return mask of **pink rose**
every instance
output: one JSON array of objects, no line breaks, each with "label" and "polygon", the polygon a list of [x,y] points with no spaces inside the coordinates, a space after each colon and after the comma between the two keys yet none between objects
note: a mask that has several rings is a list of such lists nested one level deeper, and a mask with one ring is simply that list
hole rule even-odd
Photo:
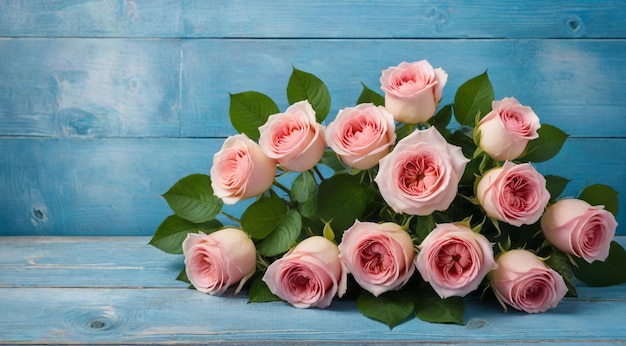
[{"label": "pink rose", "polygon": [[398,122],[413,124],[426,122],[433,116],[442,97],[442,91],[447,81],[448,74],[440,68],[433,69],[432,65],[426,60],[411,63],[403,62],[396,67],[390,67],[386,70],[382,71],[382,75],[380,79],[381,88],[385,93],[385,106]]},{"label": "pink rose", "polygon": [[260,135],[259,143],[264,153],[269,157],[275,159],[285,170],[299,172],[311,169],[321,159],[326,145],[324,139],[323,127],[316,121],[315,112],[309,102],[305,100],[293,104],[283,113],[271,115],[265,124],[259,128]]},{"label": "pink rose", "polygon": [[340,258],[348,273],[352,273],[355,280],[361,287],[376,296],[388,291],[399,289],[409,280],[415,269],[412,263],[415,256],[412,240],[409,234],[397,224],[391,223],[384,223],[380,224],[369,222],[361,222],[356,220],[354,224],[344,232],[341,243],[339,244]]},{"label": "pink rose", "polygon": [[476,129],[479,139],[479,146],[496,161],[513,160],[519,157],[525,149],[529,141],[538,137],[537,131],[540,127],[539,118],[530,107],[521,105],[515,98],[505,98],[500,101],[492,101],[492,111],[488,113],[485,117],[481,119]]},{"label": "pink rose", "polygon": [[491,286],[499,300],[517,309],[530,313],[542,312],[557,306],[558,302],[564,297],[568,290],[561,275],[546,265],[534,254],[526,250],[517,249],[508,251],[500,255],[496,261],[497,267],[492,276]]},{"label": "pink rose", "polygon": [[312,236],[302,241],[293,249],[268,267],[263,277],[263,281],[267,284],[271,292],[297,308],[317,307],[322,308],[328,307],[336,294],[340,297],[345,293],[347,284],[346,275],[343,271],[339,258],[339,250],[333,242],[321,236]]},{"label": "pink rose", "polygon": [[331,148],[347,166],[363,170],[368,169],[376,165],[380,159],[386,155],[396,140],[394,117],[383,107],[377,107],[369,102],[355,107],[341,109],[334,120],[326,128],[326,141]]},{"label": "pink rose", "polygon": [[487,238],[463,225],[454,223],[438,224],[435,229],[426,237],[420,246],[418,254],[415,260],[415,264],[423,279],[431,285],[441,298],[446,298],[452,296],[463,296],[477,289],[487,273],[495,268],[493,249]]},{"label": "pink rose", "polygon": [[239,134],[227,138],[223,144],[222,149],[213,156],[213,165],[210,171],[211,179],[211,185],[216,196],[222,199],[225,204],[233,204],[241,200],[258,195],[268,189],[273,183],[276,173],[276,165],[274,160],[267,157],[262,151],[258,144],[251,140],[244,134]]},{"label": "pink rose", "polygon": [[425,130],[418,130],[399,141],[392,152],[379,161],[379,171],[375,179],[382,196],[389,206],[399,213],[405,213],[415,215],[428,215],[437,210],[443,211],[447,209],[457,194],[458,186],[468,160],[463,155],[460,147],[450,145],[433,126]]},{"label": "pink rose", "polygon": [[203,233],[196,234],[192,233],[188,234],[182,245],[183,249],[185,268],[188,279],[198,291],[212,295],[222,295],[230,285],[240,282],[236,289],[235,294],[239,292],[245,282],[255,273],[256,265],[256,250],[253,242],[244,231],[234,228],[226,228],[207,235]]},{"label": "pink rose", "polygon": [[532,224],[539,220],[549,200],[550,195],[546,188],[546,180],[533,166],[527,163],[521,164],[516,164],[507,161],[503,166],[489,170],[480,180],[476,189],[476,196],[488,216],[518,227],[524,224]]},{"label": "pink rose", "polygon": [[541,228],[547,240],[558,249],[581,258],[590,263],[596,260],[603,261],[608,257],[611,241],[616,233],[617,223],[613,214],[603,209],[603,206],[592,206],[583,200],[575,199],[565,199],[557,202],[546,210],[541,220]]}]

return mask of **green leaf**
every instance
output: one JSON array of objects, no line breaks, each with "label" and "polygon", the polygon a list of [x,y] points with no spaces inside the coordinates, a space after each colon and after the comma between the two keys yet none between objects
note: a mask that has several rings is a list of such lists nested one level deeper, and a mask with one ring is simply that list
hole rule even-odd
[{"label": "green leaf", "polygon": [[189,279],[187,276],[186,269],[187,268],[183,267],[176,279],[176,280],[181,281],[186,283],[191,284]]},{"label": "green leaf", "polygon": [[556,200],[562,193],[567,185],[571,181],[559,176],[551,175],[547,175],[544,177],[546,180],[546,187],[550,194],[552,201]]},{"label": "green leaf", "polygon": [[312,174],[308,171],[304,171],[296,177],[292,185],[289,195],[292,201],[298,202],[298,209],[303,217],[312,218],[316,216],[317,208],[317,196],[318,186]]},{"label": "green leaf", "polygon": [[215,218],[221,211],[223,204],[222,200],[214,195],[211,185],[211,179],[208,175],[200,174],[192,174],[181,179],[172,186],[163,196],[166,201],[175,214],[182,218],[194,223],[201,223]]},{"label": "green leaf", "polygon": [[357,101],[357,104],[367,103],[371,103],[377,106],[384,106],[385,100],[384,96],[369,88],[365,85],[366,84],[361,83],[363,87],[362,91]]},{"label": "green leaf", "polygon": [[269,116],[280,112],[278,107],[274,101],[266,95],[255,91],[249,91],[236,94],[230,94],[230,102],[229,113],[231,122],[234,128],[240,133],[245,133],[251,140],[258,140],[260,134],[258,128],[267,122]]},{"label": "green leaf", "polygon": [[455,117],[459,124],[474,127],[475,119],[478,113],[482,118],[491,111],[491,105],[494,99],[494,93],[492,85],[488,77],[487,70],[484,73],[469,80],[460,86],[455,95],[453,108]]},{"label": "green leaf", "polygon": [[331,100],[330,94],[325,84],[316,76],[310,73],[299,70],[294,67],[288,82],[287,91],[287,98],[289,103],[292,104],[307,99],[312,106],[316,113],[316,120],[321,123],[327,116],[330,110]]},{"label": "green leaf", "polygon": [[317,208],[319,217],[326,222],[330,222],[332,227],[336,233],[336,239],[340,239],[343,232],[353,224],[355,220],[363,216],[370,196],[366,188],[360,184],[358,177],[346,174],[337,174],[323,181],[319,187]]},{"label": "green leaf", "polygon": [[590,264],[580,258],[575,258],[578,267],[575,271],[576,277],[588,285],[594,287],[604,287],[626,283],[626,252],[622,246],[613,240],[610,246],[609,256],[604,262],[600,261],[595,261]]},{"label": "green leaf", "polygon": [[248,293],[249,303],[271,302],[274,301],[280,301],[282,299],[272,293],[266,283],[262,280],[262,276],[258,276],[252,283]]},{"label": "green leaf", "polygon": [[592,184],[594,185],[587,186],[581,193],[579,197],[581,199],[593,206],[600,205],[604,205],[604,209],[610,212],[616,216],[618,212],[618,192],[611,187],[607,185],[601,184]]},{"label": "green leaf", "polygon": [[213,219],[201,224],[192,223],[175,215],[171,215],[162,222],[149,242],[149,244],[167,253],[174,254],[182,254],[182,244],[188,233],[197,233],[202,230],[205,234],[213,233],[212,232],[223,227],[223,225],[220,221]]},{"label": "green leaf", "polygon": [[241,217],[241,226],[244,231],[249,234],[252,239],[263,239],[275,230],[286,215],[288,211],[288,207],[284,200],[278,197],[260,198],[250,205],[243,213]]},{"label": "green leaf", "polygon": [[424,321],[434,323],[445,323],[462,325],[463,316],[465,308],[464,302],[462,297],[450,297],[442,300],[430,287],[418,290],[418,294],[415,300],[415,308],[417,312],[417,317]]},{"label": "green leaf", "polygon": [[416,222],[415,229],[415,233],[419,241],[418,243],[421,243],[436,226],[435,221],[432,214],[427,216],[415,216]]},{"label": "green leaf", "polygon": [[447,128],[451,120],[453,112],[452,109],[453,104],[449,104],[442,107],[430,121],[431,125],[435,126],[438,131],[445,137],[450,132]]},{"label": "green leaf", "polygon": [[321,163],[332,169],[333,171],[337,172],[346,170],[346,168],[342,162],[338,157],[336,153],[329,149],[328,149],[326,150],[325,150],[321,159]]},{"label": "green leaf", "polygon": [[302,230],[302,219],[300,214],[294,210],[290,210],[281,221],[274,232],[273,232],[258,244],[257,245],[257,252],[262,255],[267,256],[275,256],[285,252],[295,243]]},{"label": "green leaf", "polygon": [[529,142],[524,154],[518,159],[518,161],[525,162],[545,162],[558,154],[568,136],[565,132],[554,126],[547,124],[542,124],[538,131],[539,137]]},{"label": "green leaf", "polygon": [[392,291],[384,293],[377,297],[374,296],[368,292],[364,291],[359,294],[356,300],[356,308],[365,316],[384,323],[391,329],[405,321],[411,316],[414,310],[414,306],[413,297],[404,291]]},{"label": "green leaf", "polygon": [[572,297],[576,297],[577,295],[575,284],[575,277],[573,265],[568,255],[554,248],[553,251],[549,258],[545,261],[549,266],[560,274],[563,278],[568,290],[567,296]]}]

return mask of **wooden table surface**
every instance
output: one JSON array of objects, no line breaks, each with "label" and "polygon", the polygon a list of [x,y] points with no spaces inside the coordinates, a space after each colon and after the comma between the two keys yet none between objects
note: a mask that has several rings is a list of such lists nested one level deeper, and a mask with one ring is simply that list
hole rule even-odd
[{"label": "wooden table surface", "polygon": [[[626,343],[626,285],[604,288],[578,287],[579,298],[563,300],[557,308],[541,314],[526,314],[511,310],[505,314],[497,303],[486,304],[473,299],[467,302],[463,326],[432,324],[413,319],[393,329],[360,315],[352,302],[336,301],[327,309],[295,309],[282,302],[248,304],[246,295],[212,297],[187,288],[186,284],[174,280],[182,266],[182,256],[168,255],[147,244],[150,237],[26,237],[0,237],[0,310],[3,316],[0,325],[0,344],[191,344],[279,344],[418,344],[441,343],[466,344],[577,343]],[[626,244],[626,237],[618,237],[620,244]]]}]

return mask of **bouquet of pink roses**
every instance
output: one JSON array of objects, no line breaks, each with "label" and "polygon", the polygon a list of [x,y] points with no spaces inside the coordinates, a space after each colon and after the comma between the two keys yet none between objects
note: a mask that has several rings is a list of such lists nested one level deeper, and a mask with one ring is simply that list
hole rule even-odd
[{"label": "bouquet of pink roses", "polygon": [[[239,134],[228,137],[214,157],[210,175],[192,174],[178,181],[163,196],[175,214],[165,218],[149,243],[169,253],[184,253],[184,268],[178,279],[191,283],[196,290],[218,296],[235,286],[235,294],[246,284],[250,302],[283,300],[298,308],[328,307],[337,296],[355,300],[358,311],[391,327],[415,315],[429,322],[462,323],[465,296],[491,292],[503,306],[529,312],[542,312],[555,307],[565,295],[575,296],[577,279],[592,285],[611,285],[626,281],[625,251],[613,240],[616,230],[617,192],[602,183],[588,186],[576,197],[560,197],[568,182],[567,178],[540,174],[531,163],[548,160],[557,154],[568,136],[556,127],[541,123],[532,109],[511,97],[497,100],[486,72],[462,84],[450,105],[439,106],[448,75],[425,60],[389,67],[379,77],[384,96],[365,86],[355,106],[344,107],[326,126],[322,125],[330,110],[330,94],[324,83],[314,75],[294,68],[287,86],[288,108],[281,113],[273,99],[253,91],[230,95],[230,120]],[[246,209],[237,217],[225,211],[226,206],[242,202]],[[459,128],[448,130],[453,118]]]}]

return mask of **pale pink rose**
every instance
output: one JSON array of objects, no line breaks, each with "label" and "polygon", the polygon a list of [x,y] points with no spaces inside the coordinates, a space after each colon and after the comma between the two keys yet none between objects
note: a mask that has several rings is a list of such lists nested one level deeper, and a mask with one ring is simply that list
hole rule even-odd
[{"label": "pale pink rose", "polygon": [[345,293],[347,286],[347,277],[342,268],[339,258],[339,250],[333,242],[321,236],[312,236],[302,241],[294,248],[280,259],[273,262],[267,269],[262,280],[267,284],[271,292],[295,307],[300,308],[318,307],[323,308],[328,307],[335,295],[340,297]]},{"label": "pale pink rose", "polygon": [[505,222],[518,227],[524,224],[532,224],[539,220],[551,196],[546,187],[546,180],[530,163],[517,164],[507,161],[503,166],[489,170],[480,180],[476,189],[476,196],[488,216],[497,220]]},{"label": "pale pink rose", "polygon": [[298,172],[305,171],[315,166],[322,156],[326,145],[324,137],[324,129],[316,120],[314,110],[308,101],[304,100],[293,104],[283,113],[271,115],[265,124],[259,128],[260,135],[259,143],[264,153],[269,157],[275,159],[286,170]]},{"label": "pale pink rose", "polygon": [[492,102],[492,111],[488,113],[485,117],[481,119],[476,129],[479,139],[479,146],[496,161],[513,160],[517,158],[522,154],[530,140],[538,138],[537,130],[540,128],[539,118],[530,107],[521,105],[515,98],[505,98],[501,100]]},{"label": "pale pink rose", "polygon": [[348,273],[352,273],[355,280],[361,287],[376,296],[388,291],[400,289],[410,278],[415,270],[413,263],[415,253],[411,237],[402,227],[393,223],[385,223],[379,224],[371,222],[361,222],[357,220],[343,235],[341,243],[339,244],[340,258]]},{"label": "pale pink rose", "polygon": [[615,217],[601,206],[592,206],[583,200],[575,199],[565,199],[559,201],[547,208],[541,219],[541,228],[547,240],[558,249],[581,258],[590,263],[596,260],[603,261],[608,257],[611,242],[616,232],[617,224]]},{"label": "pale pink rose", "polygon": [[213,156],[213,165],[210,171],[211,179],[211,185],[215,195],[220,198],[227,204],[233,204],[241,200],[258,195],[268,189],[273,183],[276,173],[276,164],[274,160],[267,157],[261,150],[258,144],[251,140],[244,134],[239,134],[227,138],[223,144],[222,149]]},{"label": "pale pink rose", "polygon": [[330,147],[340,158],[345,164],[351,167],[363,170],[376,166],[379,160],[387,154],[396,139],[394,117],[383,107],[378,107],[370,103],[366,103],[353,107],[345,108],[339,111],[335,119],[326,127],[326,141]]},{"label": "pale pink rose", "polygon": [[550,268],[534,254],[526,250],[518,249],[505,252],[496,258],[497,268],[492,272],[491,283],[494,292],[499,300],[517,309],[530,313],[543,312],[551,308],[556,307],[560,300],[564,297],[568,290],[564,281],[560,274]]},{"label": "pale pink rose", "polygon": [[182,245],[183,249],[185,268],[188,279],[198,291],[212,295],[222,295],[230,285],[239,284],[234,293],[239,292],[247,280],[255,273],[256,265],[256,250],[253,242],[244,231],[234,228],[226,228],[207,235],[201,232],[197,234],[193,233],[188,234]]},{"label": "pale pink rose", "polygon": [[489,271],[495,269],[494,255],[492,246],[486,237],[461,224],[453,223],[444,223],[436,226],[423,241],[419,248],[418,254],[415,260],[415,264],[423,279],[428,282],[441,298],[446,298],[452,296],[463,296],[477,289],[480,284]]},{"label": "pale pink rose", "polygon": [[447,209],[456,196],[459,182],[463,174],[466,165],[469,160],[463,156],[461,148],[447,143],[443,136],[433,126],[425,130],[418,130],[399,141],[392,152],[379,161],[379,171],[375,179],[383,198],[394,211],[414,215],[428,215],[437,210],[442,211]]},{"label": "pale pink rose", "polygon": [[440,68],[434,69],[430,63],[425,60],[410,63],[404,62],[395,67],[390,67],[382,72],[380,79],[381,87],[385,94],[385,106],[397,121],[410,124],[422,123],[427,121],[433,116],[442,97],[442,92],[448,77],[447,73]]}]

